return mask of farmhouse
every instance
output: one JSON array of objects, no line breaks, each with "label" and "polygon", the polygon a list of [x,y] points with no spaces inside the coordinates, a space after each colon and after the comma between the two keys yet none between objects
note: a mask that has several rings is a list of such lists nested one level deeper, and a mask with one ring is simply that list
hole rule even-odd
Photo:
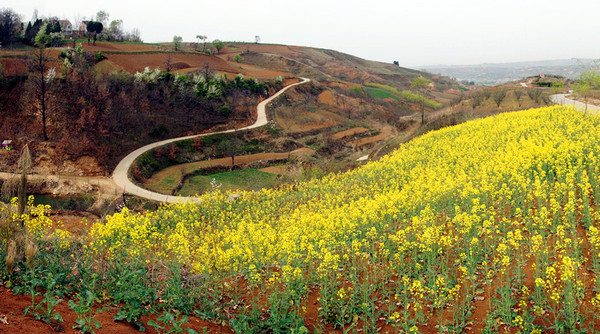
[{"label": "farmhouse", "polygon": [[68,20],[56,20],[58,21],[55,21],[59,23],[61,27],[61,32],[62,30],[63,34],[68,35],[72,33],[73,29],[71,22]]}]

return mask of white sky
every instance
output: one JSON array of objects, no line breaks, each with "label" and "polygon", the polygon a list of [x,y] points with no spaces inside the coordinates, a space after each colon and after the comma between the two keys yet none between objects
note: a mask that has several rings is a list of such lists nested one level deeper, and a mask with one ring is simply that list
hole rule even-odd
[{"label": "white sky", "polygon": [[197,34],[207,35],[209,41],[216,39],[231,41],[254,41],[254,35],[260,35],[261,42],[318,47],[336,50],[371,60],[390,62],[397,59],[402,66],[465,64],[575,58],[600,58],[600,0],[398,0],[394,1],[372,0],[319,0],[187,0],[113,0],[91,1],[63,0],[0,0],[0,7],[7,7],[22,15],[24,21],[31,19],[34,9],[38,9],[39,16],[56,16],[73,21],[77,15],[89,18],[101,9],[110,13],[110,20],[122,18],[125,30],[139,28],[144,42],[158,42],[171,41],[174,35],[181,35],[184,41],[194,41]]}]

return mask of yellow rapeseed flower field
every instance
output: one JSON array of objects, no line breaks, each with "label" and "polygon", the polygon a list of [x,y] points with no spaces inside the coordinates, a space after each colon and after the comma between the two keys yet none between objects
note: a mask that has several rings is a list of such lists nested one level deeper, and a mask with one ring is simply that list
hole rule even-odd
[{"label": "yellow rapeseed flower field", "polygon": [[[162,263],[175,264],[206,280],[207,287],[243,304],[261,303],[260,294],[268,295],[272,318],[277,311],[296,315],[289,328],[301,328],[309,293],[318,293],[319,318],[335,328],[360,325],[368,330],[384,327],[392,331],[416,332],[431,328],[460,332],[471,326],[490,333],[509,327],[522,332],[542,332],[548,329],[564,332],[595,328],[600,287],[599,199],[600,193],[600,118],[564,107],[556,106],[499,115],[432,132],[409,142],[391,154],[349,172],[329,175],[324,178],[256,192],[243,192],[235,200],[219,191],[203,195],[201,203],[172,204],[146,214],[134,214],[125,210],[92,227],[83,248],[89,257],[111,261],[115,257],[136,258],[150,266]],[[245,319],[252,319],[252,306],[236,312],[249,312]],[[235,315],[231,323],[238,327],[241,317]],[[243,286],[244,294],[230,287]]]}]

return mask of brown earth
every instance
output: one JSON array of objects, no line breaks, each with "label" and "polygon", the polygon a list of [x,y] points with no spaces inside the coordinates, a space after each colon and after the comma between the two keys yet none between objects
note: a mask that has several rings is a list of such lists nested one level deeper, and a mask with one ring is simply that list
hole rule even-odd
[{"label": "brown earth", "polygon": [[[171,48],[166,48],[161,46],[134,44],[104,43],[98,43],[94,46],[83,43],[84,50],[92,52],[105,51],[105,56],[116,66],[123,69],[128,72],[133,73],[139,71],[143,71],[145,67],[154,68],[166,69],[165,61],[169,55],[171,63],[174,66],[175,72],[182,73],[192,72],[198,70],[203,71],[208,63],[211,70],[217,72],[225,74],[232,77],[240,73],[246,76],[263,79],[270,79],[280,76],[285,77],[293,75],[289,72],[275,71],[246,64],[239,64],[232,61],[228,61],[222,57],[209,56],[199,53],[183,53],[179,52],[151,53],[143,53],[169,50]],[[139,52],[139,54],[114,54],[109,52]]]},{"label": "brown earth", "polygon": [[285,130],[291,132],[303,132],[328,128],[339,124],[347,119],[337,114],[323,110],[319,110],[312,112],[305,110],[295,110],[287,112],[284,116],[284,112],[278,111],[275,116],[275,121]]},{"label": "brown earth", "polygon": [[355,147],[359,147],[375,142],[383,140],[391,136],[392,134],[391,132],[387,130],[383,130],[380,134],[375,136],[364,138],[363,138],[349,142],[349,143]]},{"label": "brown earth", "polygon": [[153,45],[145,44],[114,43],[107,43],[97,42],[96,45],[86,43],[82,43],[83,49],[90,52],[106,51],[129,52],[137,52],[160,51],[161,47]]},{"label": "brown earth", "polygon": [[327,104],[332,106],[336,106],[335,99],[333,95],[330,90],[324,90],[318,97],[318,102],[321,103]]},{"label": "brown earth", "polygon": [[336,140],[341,139],[345,137],[351,136],[363,133],[369,130],[363,127],[356,127],[350,129],[338,132],[332,135],[332,139]]},{"label": "brown earth", "polygon": [[[82,333],[72,328],[75,323],[77,316],[68,306],[68,301],[65,299],[58,304],[55,309],[65,321],[59,325],[51,326],[41,321],[35,320],[31,315],[25,316],[23,314],[24,309],[31,304],[31,297],[23,295],[13,295],[12,291],[4,287],[0,287],[0,319],[6,319],[7,325],[0,320],[0,333],[54,333],[58,330],[64,333]],[[115,306],[110,308],[99,314],[95,317],[103,326],[95,332],[100,334],[139,333],[139,331],[132,325],[126,322],[114,321],[113,318],[119,310]],[[202,334],[203,327],[206,327],[210,333],[215,333],[219,332],[228,333],[233,333],[228,329],[190,316],[188,322],[184,327],[189,327]],[[156,321],[157,315],[149,317],[142,317],[141,321],[145,324],[151,319]],[[146,333],[158,333],[150,326],[146,326]],[[36,304],[42,300],[41,296],[36,296]]]},{"label": "brown earth", "polygon": [[286,174],[286,170],[288,169],[289,165],[285,164],[287,165],[281,165],[271,166],[260,169],[258,170],[265,172],[275,174],[279,174],[281,175]]}]

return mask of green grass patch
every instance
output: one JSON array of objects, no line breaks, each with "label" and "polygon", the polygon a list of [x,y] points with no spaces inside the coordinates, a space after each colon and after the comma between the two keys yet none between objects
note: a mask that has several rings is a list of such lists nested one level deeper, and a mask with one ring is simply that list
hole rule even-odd
[{"label": "green grass patch", "polygon": [[208,175],[200,175],[190,178],[183,186],[178,195],[187,196],[192,196],[214,190],[210,182],[214,179],[216,184],[221,184],[219,189],[223,191],[234,190],[258,190],[262,188],[270,187],[274,186],[277,180],[277,175],[271,173],[263,172],[257,169],[242,169],[229,172],[220,172]]},{"label": "green grass patch", "polygon": [[[440,109],[442,106],[442,104],[430,99],[424,97],[419,94],[406,90],[400,91],[393,87],[386,85],[374,83],[366,83],[365,91],[373,97],[376,98],[384,98],[391,97],[400,100],[400,98],[404,99],[410,102],[416,103],[420,103],[423,98],[424,105],[430,108],[435,109]],[[390,96],[386,96],[383,92],[390,93]],[[376,91],[368,92],[373,89],[376,89]]]},{"label": "green grass patch", "polygon": [[368,95],[373,98],[380,99],[393,98],[397,100],[402,100],[399,97],[387,91],[376,88],[368,87],[364,88]]}]

